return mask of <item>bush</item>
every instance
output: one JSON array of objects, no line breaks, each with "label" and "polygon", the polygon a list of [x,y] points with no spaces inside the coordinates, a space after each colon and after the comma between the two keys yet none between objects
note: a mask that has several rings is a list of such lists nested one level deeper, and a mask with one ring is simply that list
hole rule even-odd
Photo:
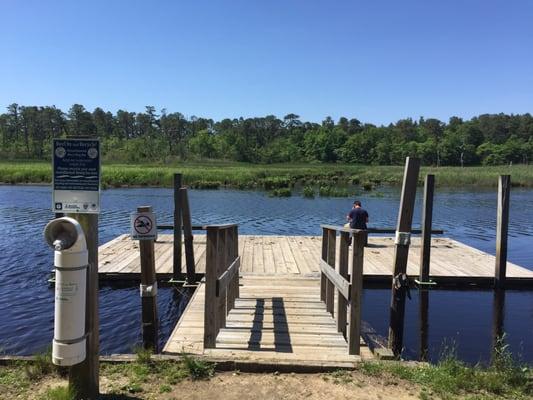
[{"label": "bush", "polygon": [[315,193],[314,189],[310,186],[305,186],[303,189],[303,197],[308,198],[313,198],[315,197]]},{"label": "bush", "polygon": [[291,197],[292,194],[290,189],[288,188],[279,188],[281,189],[276,189],[271,192],[270,195],[272,197]]}]

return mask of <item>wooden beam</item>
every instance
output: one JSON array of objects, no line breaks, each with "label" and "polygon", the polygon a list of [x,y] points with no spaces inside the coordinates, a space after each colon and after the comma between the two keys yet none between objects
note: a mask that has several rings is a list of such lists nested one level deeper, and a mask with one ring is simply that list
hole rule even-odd
[{"label": "wooden beam", "polygon": [[325,274],[329,282],[337,289],[344,299],[349,300],[350,292],[350,284],[348,280],[342,276],[324,261],[320,259],[320,266],[321,272]]},{"label": "wooden beam", "polygon": [[363,275],[364,253],[364,248],[366,240],[366,232],[361,230],[353,234],[353,258],[351,275],[350,298],[349,303],[350,307],[349,312],[349,324],[348,347],[350,355],[360,355],[361,318],[361,302],[363,286]]},{"label": "wooden beam", "polygon": [[[156,278],[155,265],[154,240],[139,240],[141,279],[142,332],[143,338],[143,347],[146,349],[151,349],[154,353],[158,352],[157,343],[158,345],[158,326],[157,301],[156,292],[157,282]],[[152,212],[152,206],[137,207],[137,212]],[[151,286],[153,290],[151,294],[147,291],[143,290],[143,286],[147,287]]]},{"label": "wooden beam", "polygon": [[183,227],[185,250],[187,281],[190,285],[195,283],[195,264],[193,243],[192,224],[190,209],[189,205],[187,188],[179,188],[180,201],[182,209],[182,215]]},{"label": "wooden beam", "polygon": [[[336,243],[336,231],[332,230],[328,230],[328,235],[327,263],[334,272],[335,270]],[[334,301],[335,287],[333,283],[329,279],[326,283],[326,310],[334,316]]]},{"label": "wooden beam", "polygon": [[429,174],[425,176],[424,194],[424,198],[422,216],[422,230],[421,241],[420,264],[420,273],[419,278],[421,282],[429,282],[430,268],[431,237],[432,218],[433,208],[434,186],[434,175]]},{"label": "wooden beam", "polygon": [[397,278],[406,273],[409,248],[409,240],[403,240],[402,236],[411,232],[412,220],[416,194],[416,190],[420,166],[420,160],[415,158],[407,157],[405,167],[397,226],[397,242],[395,248],[391,297],[389,335],[388,342],[389,346],[393,351],[396,357],[400,356],[403,344],[403,336],[405,305],[406,288],[402,286],[397,285]]},{"label": "wooden beam", "polygon": [[504,288],[506,279],[507,249],[509,216],[510,194],[511,179],[510,175],[500,175],[498,183],[498,198],[497,221],[496,248],[495,279],[494,284],[496,288]]},{"label": "wooden beam", "polygon": [[[323,227],[322,228],[322,240],[321,244],[322,244],[321,258],[322,260],[327,262],[328,246],[328,234],[329,228]],[[326,277],[323,272],[322,274],[321,272],[320,291],[320,295],[321,301],[325,302],[326,300],[326,286],[327,282]]]},{"label": "wooden beam", "polygon": [[240,265],[240,257],[237,257],[229,267],[217,280],[216,291],[218,297],[222,290],[225,290],[229,286],[233,279],[235,274],[238,273]]},{"label": "wooden beam", "polygon": [[217,301],[216,290],[216,281],[218,277],[217,273],[218,253],[218,228],[215,227],[207,229],[206,250],[206,263],[205,286],[204,319],[204,348],[215,348],[216,342],[216,337],[218,333],[216,322]]},{"label": "wooden beam", "polygon": [[[345,228],[347,227],[325,224],[320,226],[323,228],[335,230],[338,232],[345,232],[352,233],[358,230],[357,229]],[[366,230],[367,233],[374,233],[385,234],[390,233],[394,234],[397,230],[393,228],[373,228],[371,227]],[[431,232],[433,234],[443,234],[445,230],[439,229],[432,229]],[[423,230],[419,229],[410,229],[411,234],[421,234]]]},{"label": "wooden beam", "polygon": [[[339,262],[339,275],[342,277],[349,283],[348,273],[349,259],[349,250],[350,234],[346,232],[341,232],[340,237]],[[347,308],[348,302],[344,295],[339,294],[337,304],[337,330],[342,333],[345,338],[347,338]]]},{"label": "wooden beam", "polygon": [[88,334],[86,342],[86,357],[84,361],[69,368],[69,385],[74,391],[78,399],[96,399],[99,394],[99,305],[98,256],[98,214],[67,214],[67,216],[76,219],[82,227],[86,238],[89,265],[87,269],[86,298],[85,331]]},{"label": "wooden beam", "polygon": [[179,191],[182,185],[182,173],[174,173],[174,216],[173,231],[174,235],[173,246],[173,280],[179,280],[182,264],[182,214],[181,201]]},{"label": "wooden beam", "polygon": [[[227,237],[228,229],[222,229],[218,228],[218,240],[219,244],[218,249],[217,274],[217,279],[224,273],[228,264],[228,254]],[[227,306],[227,288],[221,288],[220,292],[217,296],[217,308],[216,312],[217,324],[217,332],[226,326]]]}]

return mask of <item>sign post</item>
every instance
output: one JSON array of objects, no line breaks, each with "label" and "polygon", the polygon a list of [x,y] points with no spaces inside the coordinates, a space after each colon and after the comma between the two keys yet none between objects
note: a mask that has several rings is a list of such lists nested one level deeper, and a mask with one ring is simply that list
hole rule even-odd
[{"label": "sign post", "polygon": [[157,227],[155,217],[150,206],[137,207],[137,212],[131,213],[131,236],[133,240],[139,240],[140,257],[141,267],[141,275],[140,294],[142,302],[142,321],[143,347],[156,352],[158,343],[157,291],[157,283],[155,267],[155,261],[154,242],[157,238]]},{"label": "sign post", "polygon": [[53,199],[52,210],[56,213],[64,213],[80,222],[86,237],[88,253],[87,283],[86,290],[87,295],[85,321],[85,331],[87,336],[86,347],[86,360],[69,368],[69,385],[73,390],[77,399],[97,399],[99,395],[99,324],[98,301],[98,215],[100,211],[100,144],[97,138],[69,138],[67,139],[53,139]]}]

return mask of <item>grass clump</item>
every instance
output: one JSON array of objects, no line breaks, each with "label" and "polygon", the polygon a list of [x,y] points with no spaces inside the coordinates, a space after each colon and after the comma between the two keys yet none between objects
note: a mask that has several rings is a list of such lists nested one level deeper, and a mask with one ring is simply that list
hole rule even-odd
[{"label": "grass clump", "polygon": [[281,188],[279,189],[274,189],[270,194],[271,197],[291,197],[292,193],[290,188]]},{"label": "grass clump", "polygon": [[59,386],[61,387],[49,388],[42,397],[42,400],[75,400],[75,392],[71,388],[64,386]]},{"label": "grass clump", "polygon": [[185,355],[183,357],[183,362],[184,366],[189,373],[192,379],[206,379],[212,376],[214,372],[214,364]]},{"label": "grass clump", "polygon": [[324,197],[349,197],[350,195],[347,189],[343,188],[339,188],[331,186],[321,186],[319,189],[319,196]]},{"label": "grass clump", "polygon": [[305,186],[302,191],[303,197],[308,198],[314,198],[315,196],[315,190],[310,186]]}]

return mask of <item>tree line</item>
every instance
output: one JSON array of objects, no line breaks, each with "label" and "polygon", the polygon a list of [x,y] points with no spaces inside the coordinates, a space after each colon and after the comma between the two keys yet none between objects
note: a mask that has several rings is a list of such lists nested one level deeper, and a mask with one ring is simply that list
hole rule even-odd
[{"label": "tree line", "polygon": [[137,113],[120,110],[115,114],[98,107],[92,113],[76,103],[66,113],[54,106],[22,106],[12,103],[0,117],[0,153],[3,159],[49,159],[52,139],[74,135],[100,137],[105,159],[120,162],[151,162],[199,159],[221,159],[257,163],[300,162],[334,162],[387,165],[403,164],[406,156],[420,157],[424,165],[494,165],[510,163],[529,163],[533,156],[533,117],[528,113],[520,115],[485,114],[466,120],[452,116],[447,123],[434,118],[404,119],[388,125],[376,125],[342,117],[337,122],[328,116],[320,123],[302,121],[297,114],[288,114],[281,119],[271,115],[263,117],[215,120],[192,116],[188,118],[178,112],[169,113],[166,109],[157,112],[154,106],[147,106],[144,112]]}]

